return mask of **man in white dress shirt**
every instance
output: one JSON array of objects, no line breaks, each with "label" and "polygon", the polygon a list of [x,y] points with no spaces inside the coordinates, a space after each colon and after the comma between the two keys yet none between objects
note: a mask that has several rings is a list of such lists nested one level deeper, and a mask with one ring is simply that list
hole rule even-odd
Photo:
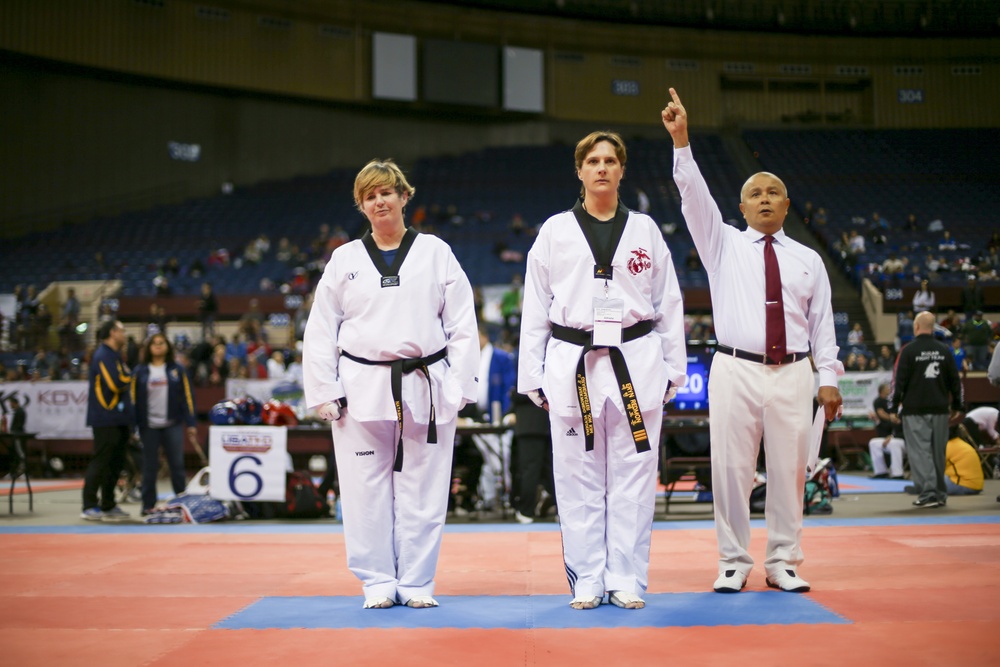
[{"label": "man in white dress shirt", "polygon": [[[741,591],[754,564],[748,550],[750,538],[749,499],[761,437],[766,451],[768,492],[765,511],[768,539],[764,567],[768,586],[791,592],[808,592],[810,585],[796,574],[803,557],[801,546],[803,495],[812,419],[813,371],[806,359],[810,352],[819,374],[818,401],[830,421],[838,416],[842,402],[836,379],[844,370],[837,356],[829,279],[819,254],[787,237],[781,229],[790,204],[783,181],[766,171],[752,176],[742,188],[740,209],[749,225],[743,232],[725,223],[693,158],[688,138],[688,116],[674,88],[670,89],[672,100],[662,112],[662,121],[675,143],[673,176],[682,197],[682,211],[709,278],[718,344],[709,383],[711,451],[716,530],[719,548],[719,575],[713,590],[729,594]],[[764,274],[769,262],[774,267],[776,257],[773,282]]]}]

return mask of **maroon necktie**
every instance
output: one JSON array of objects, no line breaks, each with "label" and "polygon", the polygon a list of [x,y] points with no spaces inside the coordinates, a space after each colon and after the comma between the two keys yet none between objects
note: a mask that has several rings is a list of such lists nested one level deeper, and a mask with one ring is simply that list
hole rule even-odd
[{"label": "maroon necktie", "polygon": [[765,234],[764,260],[765,268],[766,325],[766,355],[773,363],[780,363],[786,355],[786,336],[780,271],[775,251],[773,247],[774,236]]}]

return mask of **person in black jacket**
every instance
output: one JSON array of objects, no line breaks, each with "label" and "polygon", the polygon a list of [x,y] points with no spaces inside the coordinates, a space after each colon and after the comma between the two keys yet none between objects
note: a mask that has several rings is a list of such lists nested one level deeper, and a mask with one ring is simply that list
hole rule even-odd
[{"label": "person in black jacket", "polygon": [[161,447],[167,460],[174,495],[184,493],[186,482],[183,453],[185,427],[189,439],[196,439],[196,419],[192,389],[186,369],[175,361],[173,347],[163,333],[155,333],[147,339],[143,349],[142,362],[135,369],[132,387],[132,394],[142,446],[142,514],[149,514],[157,501],[157,480]]},{"label": "person in black jacket", "polygon": [[[27,461],[23,438],[12,438],[13,446],[10,459],[10,476],[12,480],[25,473],[25,467]],[[9,426],[9,432],[13,434],[23,433],[25,431],[26,413],[19,400],[16,396],[11,396],[6,399],[6,405],[10,405],[11,419]],[[0,409],[6,417],[7,410],[0,398]]]},{"label": "person in black jacket", "polygon": [[538,487],[540,483],[551,498],[555,497],[552,469],[552,446],[548,411],[536,406],[527,396],[513,392],[512,397],[512,407],[514,418],[515,447],[513,483],[515,518],[519,523],[528,524],[533,523],[538,505]]},{"label": "person in black jacket", "polygon": [[912,477],[919,497],[912,504],[917,507],[928,508],[943,506],[947,503],[947,488],[944,480],[949,417],[957,418],[961,412],[963,396],[958,372],[949,348],[934,338],[935,315],[925,311],[915,317],[913,326],[915,339],[900,351],[895,372],[892,405],[900,410],[905,440],[910,460]]},{"label": "person in black jacket", "polygon": [[83,511],[80,518],[93,521],[117,521],[128,519],[129,515],[116,505],[114,492],[121,472],[125,464],[126,448],[136,420],[129,390],[132,380],[129,368],[122,358],[122,350],[126,348],[127,339],[125,327],[120,321],[109,319],[102,323],[97,332],[98,347],[92,357],[89,373],[89,381],[87,425],[92,427],[95,453],[87,468],[83,490]]}]

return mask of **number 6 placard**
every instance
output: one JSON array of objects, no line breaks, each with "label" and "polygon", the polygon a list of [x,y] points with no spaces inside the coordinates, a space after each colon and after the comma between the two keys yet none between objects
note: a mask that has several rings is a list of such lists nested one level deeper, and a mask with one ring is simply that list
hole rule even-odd
[{"label": "number 6 placard", "polygon": [[284,501],[286,496],[287,428],[274,426],[211,426],[209,430],[210,460],[210,496],[218,500],[263,501]]}]

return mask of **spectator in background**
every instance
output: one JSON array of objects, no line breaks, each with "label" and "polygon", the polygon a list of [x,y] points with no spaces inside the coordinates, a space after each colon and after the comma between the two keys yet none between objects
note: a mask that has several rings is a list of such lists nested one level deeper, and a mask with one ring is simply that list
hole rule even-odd
[{"label": "spectator in background", "polygon": [[909,213],[904,224],[904,229],[907,231],[919,231],[919,227],[915,213]]},{"label": "spectator in background", "polygon": [[67,290],[67,296],[62,308],[61,314],[64,322],[74,329],[80,323],[80,317],[81,305],[76,295],[75,288],[69,287]]},{"label": "spectator in background", "polygon": [[112,320],[102,323],[95,334],[99,345],[91,360],[88,385],[88,407],[86,424],[93,428],[94,456],[87,467],[82,495],[83,507],[81,518],[92,521],[118,521],[126,519],[130,516],[115,504],[115,491],[120,474],[125,464],[126,448],[135,424],[135,415],[130,392],[132,380],[131,371],[121,357],[127,342],[126,329],[120,321]]},{"label": "spectator in background", "polygon": [[276,350],[271,353],[266,365],[266,377],[270,379],[277,379],[284,378],[286,369],[283,351]]},{"label": "spectator in background", "polygon": [[224,386],[229,374],[230,364],[226,357],[226,348],[224,344],[218,343],[213,349],[206,368],[206,380],[208,385],[213,386]]},{"label": "spectator in background", "polygon": [[961,338],[956,336],[951,339],[951,351],[954,356],[957,369],[960,373],[970,370],[970,364],[967,358],[967,352],[963,347]]},{"label": "spectator in background", "polygon": [[984,319],[984,313],[978,309],[965,323],[962,328],[962,336],[965,342],[966,351],[971,363],[971,371],[986,371],[989,363],[989,344],[992,339],[992,328],[988,320]]},{"label": "spectator in background", "polygon": [[153,279],[152,284],[155,289],[156,296],[170,296],[173,292],[168,276],[161,269]]},{"label": "spectator in background", "polygon": [[197,304],[199,320],[201,325],[201,332],[202,340],[206,340],[213,336],[215,332],[215,324],[219,309],[218,302],[212,286],[209,282],[203,282],[200,289],[200,297]]},{"label": "spectator in background", "polygon": [[920,282],[920,287],[914,294],[912,304],[914,312],[927,311],[934,312],[936,303],[935,293],[929,290],[929,281],[925,279]]},{"label": "spectator in background", "polygon": [[228,360],[228,364],[227,379],[249,379],[250,376],[248,370],[245,360],[235,357],[230,357]]},{"label": "spectator in background", "polygon": [[[0,396],[0,409],[4,417],[3,429],[13,434],[25,433],[26,427],[26,413],[19,400],[16,396],[12,395],[6,398],[6,407],[4,403],[4,399]],[[13,437],[11,441],[12,448],[9,463],[10,479],[15,479],[25,472],[27,460],[23,438]],[[10,420],[7,422],[8,405],[10,409]]]},{"label": "spectator in background", "polygon": [[[904,466],[905,444],[903,438],[901,421],[898,415],[891,411],[888,400],[891,388],[889,383],[881,383],[878,389],[878,396],[873,403],[872,419],[876,422],[875,435],[869,442],[869,449],[873,471],[872,478],[904,479]],[[890,459],[890,467],[886,467],[885,456],[888,452]]]},{"label": "spectator in background", "polygon": [[142,515],[150,514],[157,501],[157,484],[161,449],[168,465],[173,493],[178,495],[184,492],[186,485],[184,461],[184,434],[190,439],[197,437],[193,392],[187,370],[175,360],[174,350],[164,333],[155,333],[148,338],[143,348],[142,361],[135,369],[131,389],[142,448]]},{"label": "spectator in background", "polygon": [[[509,411],[511,398],[516,382],[516,367],[513,355],[491,344],[485,325],[480,322],[479,331],[480,362],[478,376],[480,380],[477,401],[463,408],[460,416],[473,418],[477,422],[492,422],[494,404],[501,416]],[[505,500],[504,494],[510,490],[510,456],[513,433],[509,431],[501,434],[477,434],[472,436],[472,440],[483,458],[483,464],[480,479],[479,495],[485,510],[499,509],[500,503]]]},{"label": "spectator in background", "polygon": [[994,386],[1000,387],[1000,344],[997,344],[994,349],[987,373],[989,382]]},{"label": "spectator in background", "polygon": [[1000,444],[1000,427],[998,427],[998,419],[1000,412],[996,407],[983,406],[970,411],[966,414],[963,424],[976,445],[980,446],[989,447]]},{"label": "spectator in background", "polygon": [[977,277],[974,273],[967,274],[967,283],[961,293],[961,307],[967,318],[977,311],[981,311],[984,306],[984,297],[982,287],[978,284]]},{"label": "spectator in background", "polygon": [[881,270],[887,279],[894,280],[899,280],[903,278],[906,270],[906,262],[902,259],[897,257],[894,252],[890,252],[887,258],[881,265]]},{"label": "spectator in background", "polygon": [[513,506],[517,523],[528,524],[533,523],[536,516],[543,518],[539,496],[539,486],[543,489],[543,497],[554,498],[555,494],[552,466],[552,445],[548,412],[534,404],[527,396],[514,392],[511,398],[514,424]]},{"label": "spectator in background", "polygon": [[637,187],[636,190],[638,212],[649,215],[650,210],[650,199],[643,189]]},{"label": "spectator in background", "polygon": [[860,322],[856,322],[848,334],[847,339],[848,344],[852,346],[864,346],[864,335],[862,326]]},{"label": "spectator in background", "polygon": [[849,237],[849,246],[851,254],[856,255],[864,254],[866,251],[864,236],[860,235],[857,230],[851,230]]},{"label": "spectator in background", "polygon": [[519,274],[514,274],[511,279],[511,283],[507,290],[502,294],[500,308],[502,317],[504,322],[503,327],[512,337],[515,337],[520,325],[523,297],[523,277]]},{"label": "spectator in background", "polygon": [[891,371],[893,369],[896,357],[894,351],[887,345],[881,345],[878,356],[876,357],[878,369]]},{"label": "spectator in background", "polygon": [[911,309],[905,312],[899,312],[898,317],[897,335],[898,341],[897,349],[901,349],[903,345],[913,340],[914,335],[913,333],[914,311]]},{"label": "spectator in background", "polygon": [[944,317],[940,320],[939,325],[948,331],[951,337],[957,336],[960,332],[962,323],[955,310],[949,309],[946,313]]},{"label": "spectator in background", "polygon": [[974,446],[961,437],[962,427],[958,425],[950,430],[950,438],[946,447],[945,480],[948,496],[973,495],[981,493],[984,486],[984,474],[982,462],[979,455]]},{"label": "spectator in background", "polygon": [[294,383],[300,387],[304,385],[302,358],[302,354],[299,349],[295,349],[292,353],[292,359],[285,371],[285,379],[290,382]]},{"label": "spectator in background", "polygon": [[299,306],[293,314],[292,322],[294,334],[295,341],[302,341],[304,336],[305,329],[313,301],[313,295],[310,293],[303,297]]},{"label": "spectator in background", "polygon": [[938,245],[938,249],[942,251],[949,250],[956,250],[957,246],[956,241],[953,239],[949,230],[943,230],[942,237]]},{"label": "spectator in background", "polygon": [[156,303],[152,303],[149,309],[150,312],[145,334],[147,338],[155,334],[160,333],[167,335],[167,320],[165,308]]}]

